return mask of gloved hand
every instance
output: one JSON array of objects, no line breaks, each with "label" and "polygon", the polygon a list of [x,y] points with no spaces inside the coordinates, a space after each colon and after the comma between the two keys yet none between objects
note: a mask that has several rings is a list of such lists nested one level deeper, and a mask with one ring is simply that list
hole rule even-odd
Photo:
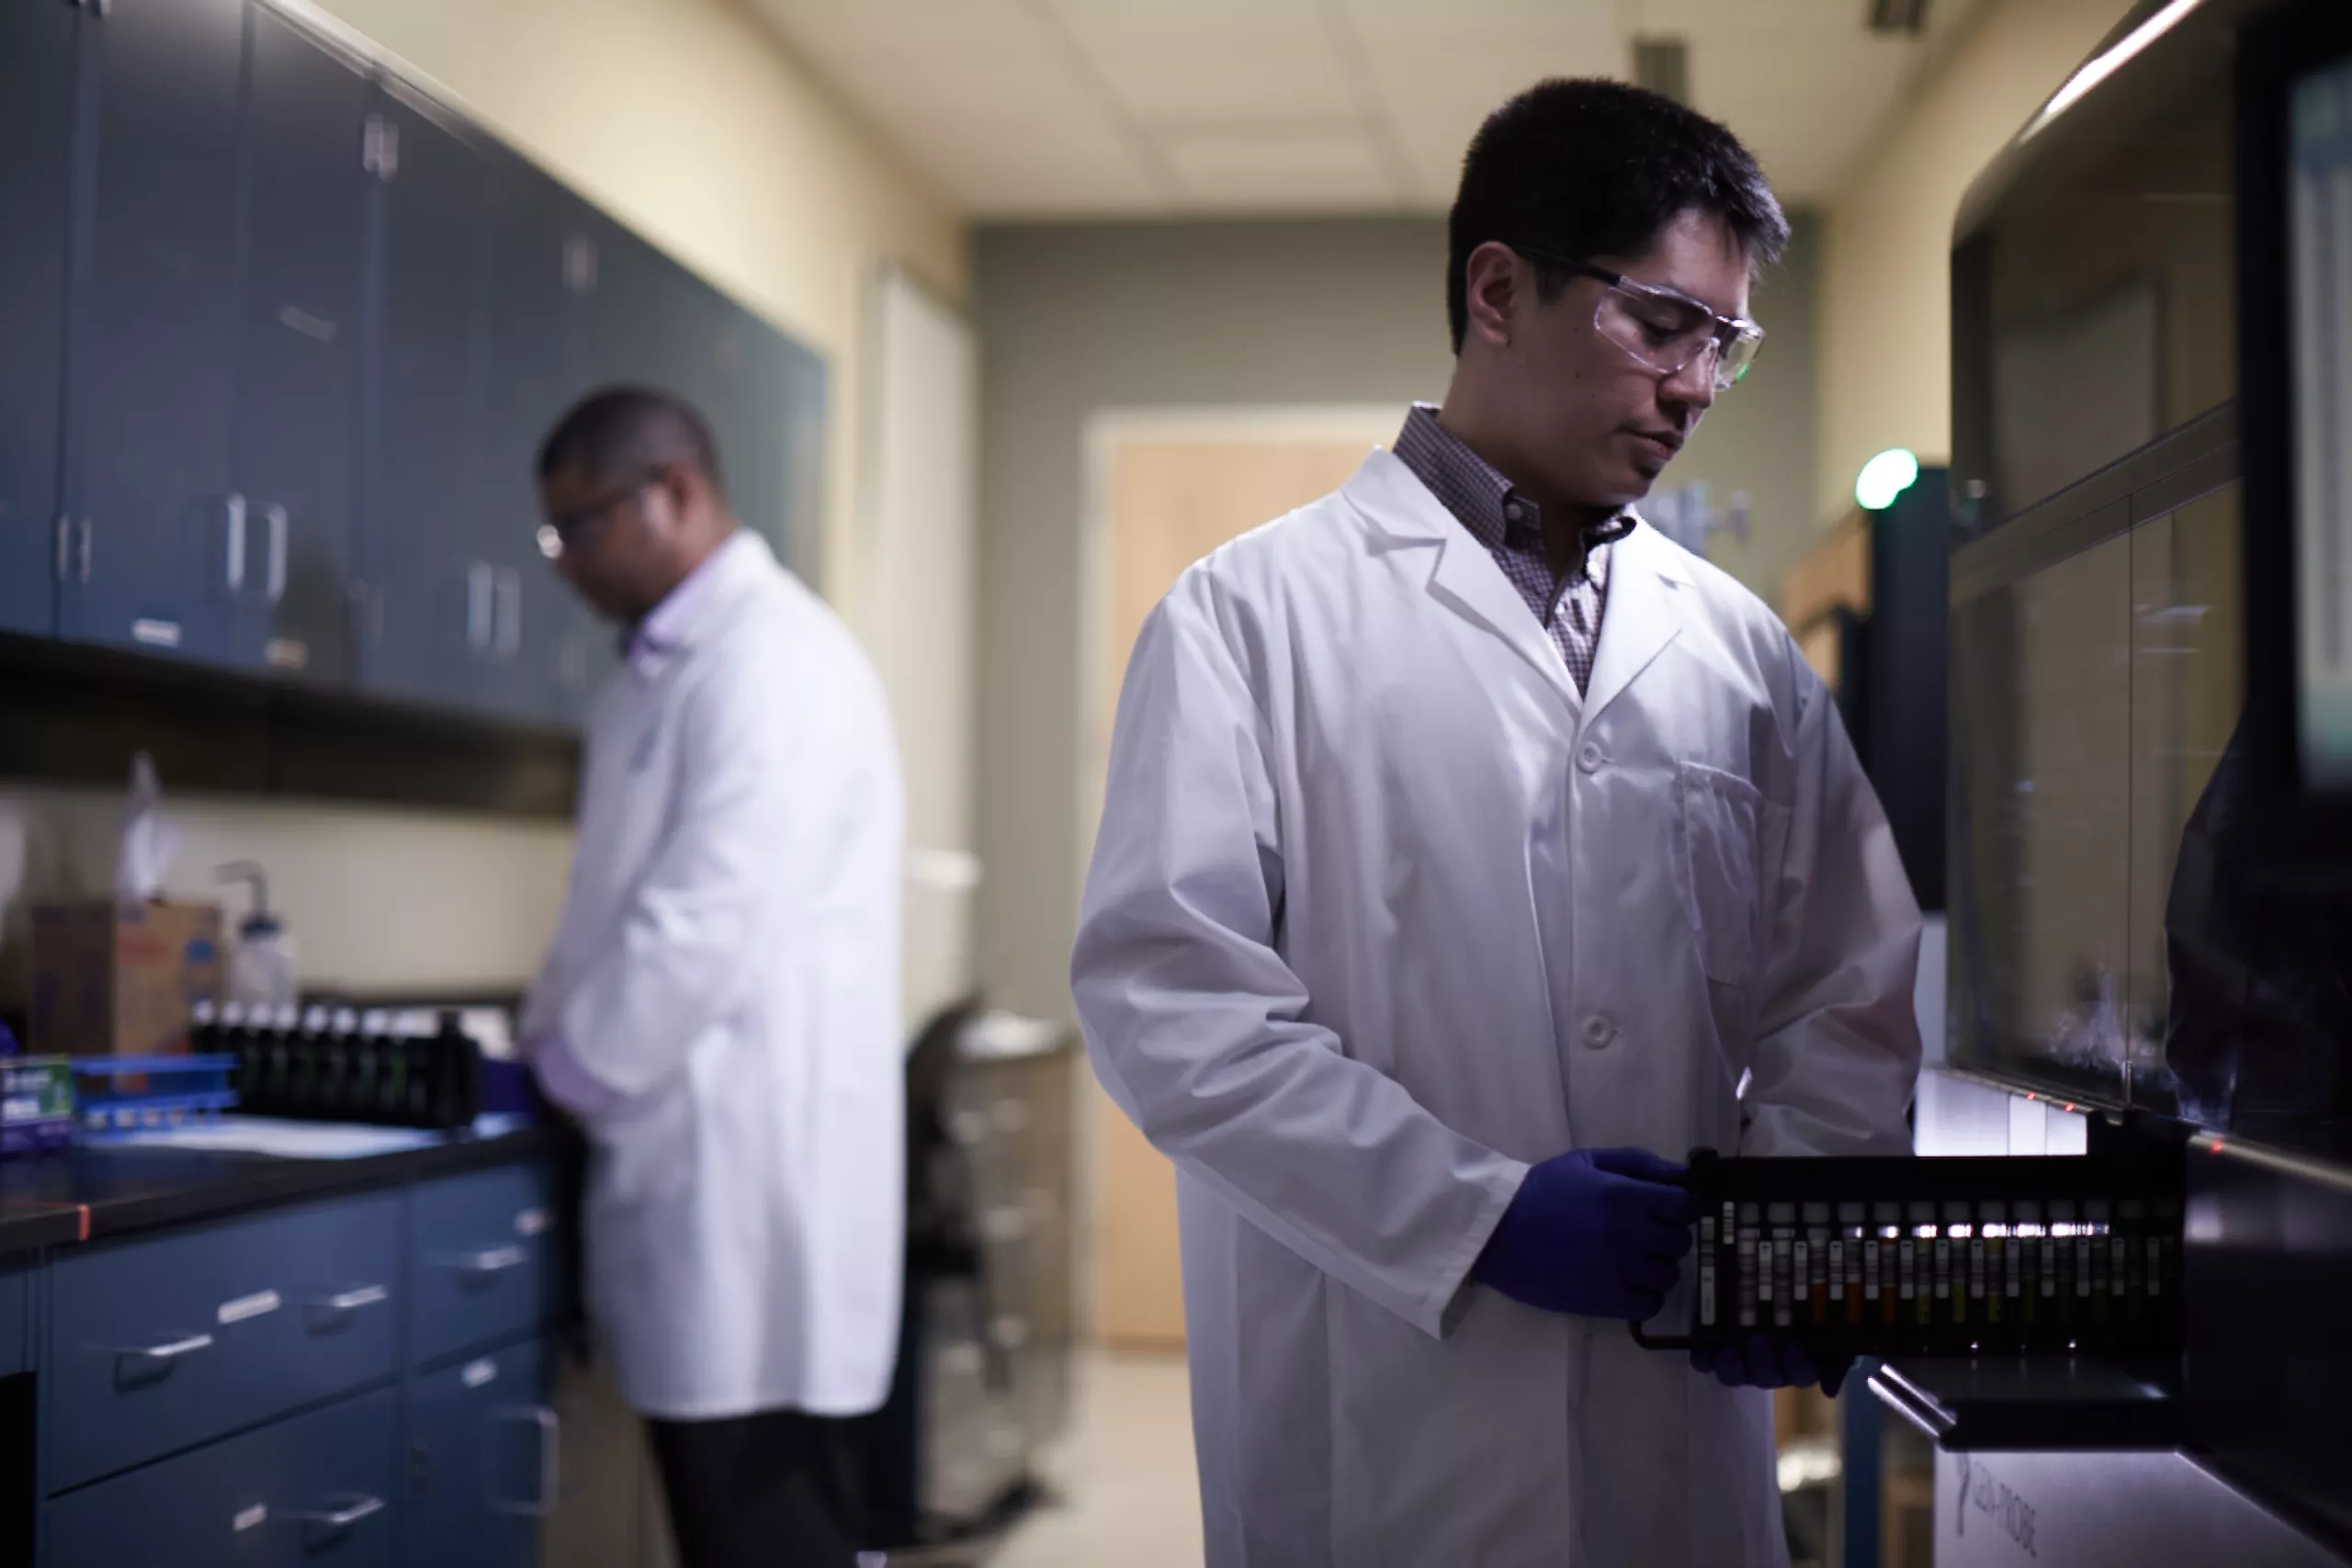
[{"label": "gloved hand", "polygon": [[1532,1167],[1471,1271],[1473,1278],[1526,1304],[1558,1313],[1637,1321],[1656,1315],[1678,1278],[1678,1262],[1692,1249],[1690,1198],[1681,1187],[1668,1184],[1680,1178],[1685,1168],[1638,1147],[1572,1152]]},{"label": "gloved hand", "polygon": [[1818,1385],[1826,1395],[1835,1398],[1853,1364],[1852,1356],[1839,1356],[1816,1367],[1806,1351],[1793,1344],[1778,1344],[1763,1336],[1751,1336],[1744,1346],[1692,1348],[1690,1358],[1694,1370],[1715,1378],[1726,1387],[1770,1388]]}]

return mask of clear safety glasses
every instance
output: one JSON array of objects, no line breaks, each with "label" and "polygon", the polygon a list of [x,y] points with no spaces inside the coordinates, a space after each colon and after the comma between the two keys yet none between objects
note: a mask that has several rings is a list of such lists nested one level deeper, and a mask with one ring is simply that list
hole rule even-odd
[{"label": "clear safety glasses", "polygon": [[1606,286],[1594,312],[1594,330],[1635,361],[1667,377],[1676,374],[1710,351],[1714,354],[1713,385],[1718,393],[1738,383],[1751,366],[1766,334],[1754,321],[1717,314],[1703,303],[1679,292],[1635,280],[1582,260],[1516,243],[1510,248],[1525,259],[1600,281]]}]

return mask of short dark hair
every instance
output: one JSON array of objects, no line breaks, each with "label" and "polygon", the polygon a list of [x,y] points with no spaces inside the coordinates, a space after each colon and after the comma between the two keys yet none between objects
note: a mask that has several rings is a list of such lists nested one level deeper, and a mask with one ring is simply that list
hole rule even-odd
[{"label": "short dark hair", "polygon": [[[1789,237],[1789,223],[1754,158],[1727,128],[1659,94],[1605,79],[1539,81],[1489,115],[1469,145],[1449,220],[1448,315],[1454,351],[1460,353],[1467,330],[1466,265],[1470,254],[1487,241],[1515,243],[1569,256],[1627,256],[1644,253],[1676,215],[1694,208],[1722,218],[1746,250],[1752,271],[1777,260]],[[1567,281],[1566,273],[1535,262],[1539,299],[1554,299]]]},{"label": "short dark hair", "polygon": [[630,470],[673,463],[689,465],[700,471],[722,496],[726,490],[718,447],[706,421],[685,400],[658,389],[625,385],[604,388],[577,401],[560,420],[542,443],[537,459],[537,473],[543,481],[561,468],[577,466],[589,479],[605,481]]}]

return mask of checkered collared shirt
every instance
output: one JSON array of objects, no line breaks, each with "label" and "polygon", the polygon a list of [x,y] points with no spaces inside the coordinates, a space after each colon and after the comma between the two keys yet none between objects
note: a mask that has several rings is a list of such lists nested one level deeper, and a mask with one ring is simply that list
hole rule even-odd
[{"label": "checkered collared shirt", "polygon": [[1624,512],[1586,531],[1583,561],[1556,578],[1549,563],[1540,510],[1457,436],[1439,424],[1435,405],[1415,403],[1395,444],[1394,453],[1471,535],[1486,547],[1556,646],[1580,694],[1589,689],[1606,606],[1611,546],[1634,527],[1633,515]]}]

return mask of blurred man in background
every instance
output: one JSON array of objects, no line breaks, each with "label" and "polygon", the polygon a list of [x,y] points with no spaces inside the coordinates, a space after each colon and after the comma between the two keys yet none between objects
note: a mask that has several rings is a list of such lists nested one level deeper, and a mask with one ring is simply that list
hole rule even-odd
[{"label": "blurred man in background", "polygon": [[537,471],[559,570],[595,610],[625,630],[627,660],[597,699],[588,725],[575,860],[559,934],[531,998],[522,1035],[546,1094],[582,1121],[593,1147],[585,1209],[588,1302],[624,1397],[647,1417],[684,1568],[849,1567],[860,1541],[859,1483],[852,1420],[883,1403],[897,1345],[902,1219],[902,1041],[898,1012],[901,785],[881,684],[845,627],[729,510],[718,454],[695,412],[659,391],[622,388],[594,394],[565,415],[542,446]]}]

